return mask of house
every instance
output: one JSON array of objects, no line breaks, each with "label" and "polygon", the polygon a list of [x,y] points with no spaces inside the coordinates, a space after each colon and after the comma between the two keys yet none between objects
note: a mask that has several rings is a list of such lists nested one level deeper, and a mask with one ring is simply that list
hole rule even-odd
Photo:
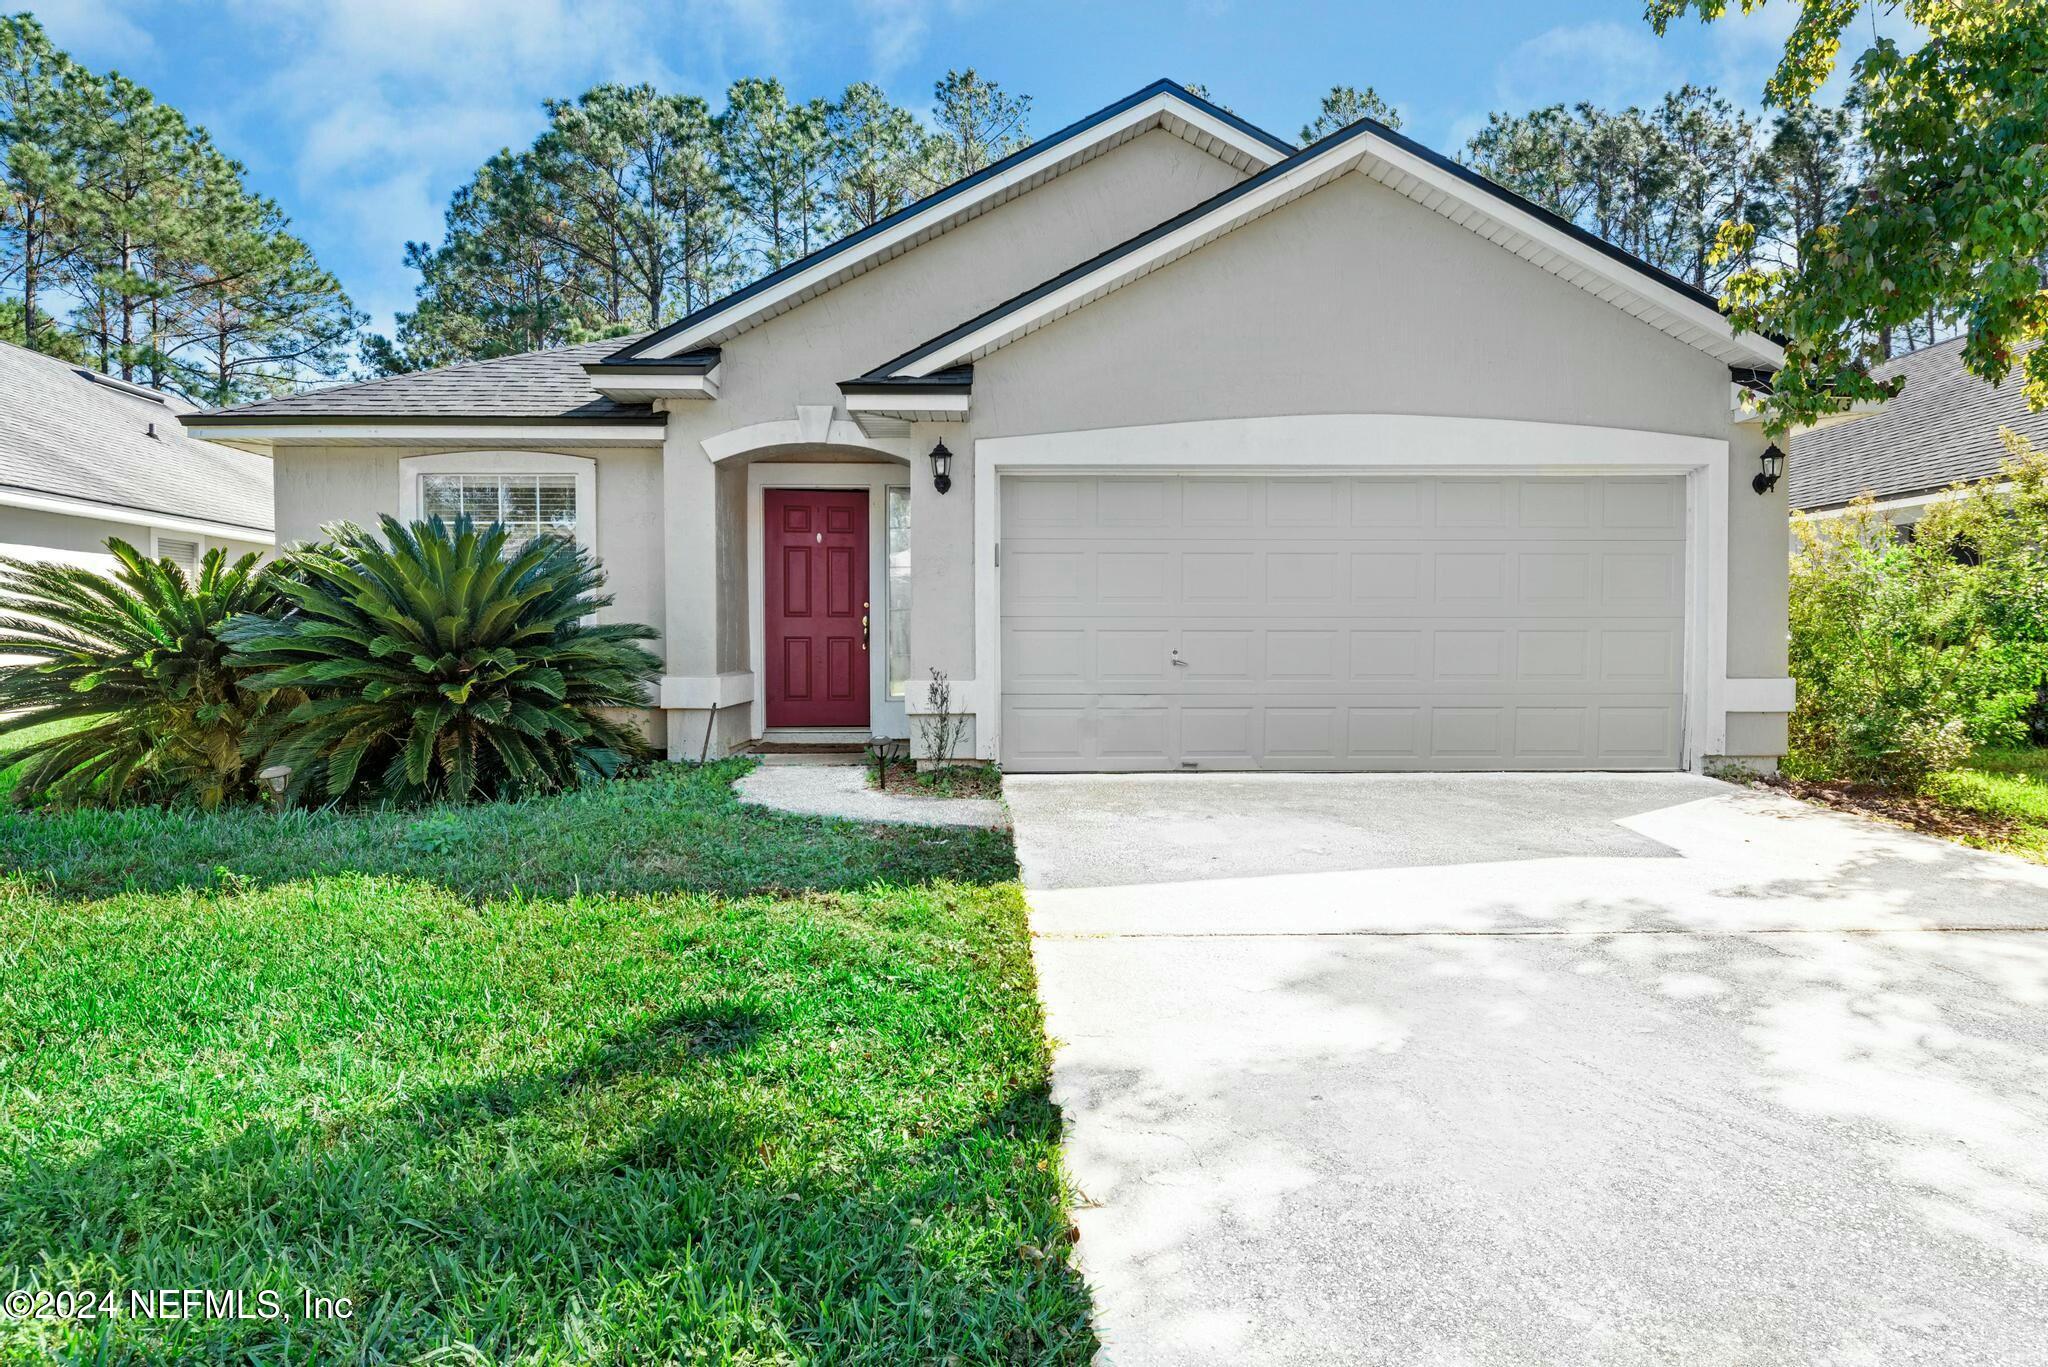
[{"label": "house", "polygon": [[672,756],[730,752],[764,739],[926,735],[932,670],[946,674],[967,752],[1021,771],[1237,769],[1697,769],[1716,755],[1769,761],[1783,751],[1788,707],[1784,490],[1751,491],[1766,438],[1738,407],[1734,380],[1782,363],[1774,343],[1732,330],[1713,299],[1369,120],[1302,150],[1163,80],[655,332],[324,390],[185,419],[191,432],[274,456],[279,535],[305,539],[327,520],[467,510],[573,535],[603,557],[617,595],[614,615],[659,626],[667,668],[653,710]]},{"label": "house", "polygon": [[268,552],[273,546],[271,468],[266,458],[194,438],[178,422],[194,408],[176,397],[105,375],[77,364],[0,342],[0,556],[112,568],[104,543],[117,536],[144,552],[193,568],[208,549]]},{"label": "house", "polygon": [[1895,526],[1908,527],[1952,485],[1996,475],[2008,454],[2000,435],[2008,428],[2048,451],[2048,412],[2031,411],[2016,373],[1996,388],[1964,369],[1962,337],[1904,355],[1872,369],[1876,379],[1904,376],[1904,388],[1867,418],[1801,433],[1791,444],[1787,466],[1790,507],[1818,516],[1838,514],[1859,496],[1870,496]]}]

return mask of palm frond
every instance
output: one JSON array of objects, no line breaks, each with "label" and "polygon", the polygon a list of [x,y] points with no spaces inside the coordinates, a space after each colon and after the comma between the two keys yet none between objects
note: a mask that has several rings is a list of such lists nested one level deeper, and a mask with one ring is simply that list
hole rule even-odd
[{"label": "palm frond", "polygon": [[508,554],[505,528],[435,518],[407,525],[386,517],[374,533],[346,523],[327,528],[328,542],[287,554],[282,591],[294,610],[280,617],[236,619],[226,631],[236,665],[265,687],[296,689],[304,699],[277,725],[269,756],[292,769],[292,791],[325,799],[463,800],[557,789],[613,773],[642,749],[636,732],[600,716],[600,709],[645,706],[661,662],[641,644],[656,633],[633,623],[592,627],[587,618],[605,604],[603,571],[589,553],[559,537],[537,537]]}]

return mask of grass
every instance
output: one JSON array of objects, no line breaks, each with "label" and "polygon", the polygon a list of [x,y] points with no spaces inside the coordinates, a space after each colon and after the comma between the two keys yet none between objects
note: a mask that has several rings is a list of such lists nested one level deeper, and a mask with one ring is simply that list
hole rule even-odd
[{"label": "grass", "polygon": [[1782,777],[1770,783],[1806,800],[1887,820],[1977,848],[2007,852],[2048,864],[2048,749],[1982,749],[1963,767],[1933,775],[1919,791],[1909,792],[1873,785]]},{"label": "grass", "polygon": [[[415,814],[103,813],[0,818],[0,1283],[109,1291],[194,1287],[275,1293],[292,1318],[0,1323],[0,1359],[719,1362],[1085,1362],[1094,1351],[1085,1292],[1071,1267],[1047,1056],[1009,844],[994,832],[874,831],[739,807],[730,764],[670,769],[550,801]],[[350,1299],[348,1319],[299,1315],[306,1292]]]},{"label": "grass", "polygon": [[7,765],[4,758],[7,752],[46,738],[82,728],[89,723],[86,718],[48,723],[24,728],[14,733],[0,735],[0,799],[4,799],[15,787],[19,778],[19,765]]},{"label": "grass", "polygon": [[1981,750],[1966,767],[1934,776],[1928,794],[1947,807],[1986,818],[1988,830],[1967,842],[2048,861],[2048,749]]}]

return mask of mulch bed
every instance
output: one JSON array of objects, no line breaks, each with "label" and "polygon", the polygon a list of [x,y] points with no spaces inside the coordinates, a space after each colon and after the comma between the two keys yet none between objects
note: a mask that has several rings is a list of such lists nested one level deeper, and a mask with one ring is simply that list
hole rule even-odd
[{"label": "mulch bed", "polygon": [[1951,840],[2000,846],[2012,844],[2022,833],[2021,823],[2013,819],[1987,815],[1950,806],[1932,798],[1906,795],[1873,785],[1800,780],[1776,776],[1754,780],[1755,785],[1826,807],[1873,817]]}]

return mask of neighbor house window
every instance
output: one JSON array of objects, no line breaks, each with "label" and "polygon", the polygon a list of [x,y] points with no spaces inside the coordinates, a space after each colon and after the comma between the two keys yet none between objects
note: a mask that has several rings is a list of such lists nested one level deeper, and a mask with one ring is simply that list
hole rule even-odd
[{"label": "neighbor house window", "polygon": [[433,474],[420,475],[420,512],[423,517],[439,517],[449,521],[466,514],[479,525],[501,523],[509,532],[507,551],[513,554],[537,536],[550,535],[577,540],[579,511],[577,477],[569,474]]},{"label": "neighbor house window", "polygon": [[893,698],[904,697],[907,688],[910,666],[911,550],[910,531],[910,489],[891,487],[886,494],[886,607],[888,695]]}]

